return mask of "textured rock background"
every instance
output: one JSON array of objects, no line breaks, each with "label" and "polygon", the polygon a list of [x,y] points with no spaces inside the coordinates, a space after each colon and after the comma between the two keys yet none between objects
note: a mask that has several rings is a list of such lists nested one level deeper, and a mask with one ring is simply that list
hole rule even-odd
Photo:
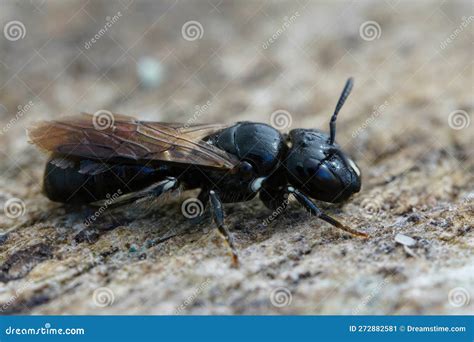
[{"label": "textured rock background", "polygon": [[[2,1],[0,14],[2,29],[15,19],[19,34],[5,30],[0,39],[0,200],[2,207],[13,209],[11,198],[21,199],[19,215],[0,213],[0,307],[3,313],[60,314],[335,314],[466,314],[473,313],[474,256],[473,203],[473,46],[473,9],[471,1],[377,1],[199,2],[171,1],[154,4],[150,1],[35,1]],[[235,237],[242,264],[241,269],[231,269],[225,247],[208,219],[194,226],[179,212],[183,199],[197,195],[189,192],[159,202],[106,212],[92,228],[82,224],[91,212],[62,207],[41,196],[41,178],[46,157],[26,143],[25,128],[31,121],[105,109],[158,121],[232,122],[246,119],[269,123],[272,112],[283,109],[291,114],[291,127],[327,128],[329,118],[346,78],[352,75],[357,83],[338,120],[338,142],[357,160],[363,172],[363,190],[349,202],[339,206],[321,204],[331,214],[372,236],[367,240],[353,238],[312,217],[293,203],[284,218],[266,227],[262,223],[271,213],[258,200],[226,206],[227,223]],[[201,39],[183,40],[182,26],[193,19],[202,25]],[[409,249],[394,241],[397,233],[412,237],[417,243]],[[108,30],[90,45],[90,41],[110,20]],[[369,20],[375,31],[363,30]],[[177,235],[159,244],[160,239],[171,234]]]}]

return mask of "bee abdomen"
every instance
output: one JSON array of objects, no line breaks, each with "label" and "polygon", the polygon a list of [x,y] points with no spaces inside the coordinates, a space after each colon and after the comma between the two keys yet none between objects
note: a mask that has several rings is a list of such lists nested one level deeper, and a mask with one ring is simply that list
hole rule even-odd
[{"label": "bee abdomen", "polygon": [[46,165],[43,188],[44,193],[50,200],[63,203],[78,204],[85,204],[104,199],[117,193],[123,194],[139,190],[165,177],[163,171],[140,165],[121,165],[105,164],[106,166],[100,173],[84,173],[84,164],[93,163],[93,161],[84,160],[76,161],[70,161],[71,165],[58,165],[50,160]]}]

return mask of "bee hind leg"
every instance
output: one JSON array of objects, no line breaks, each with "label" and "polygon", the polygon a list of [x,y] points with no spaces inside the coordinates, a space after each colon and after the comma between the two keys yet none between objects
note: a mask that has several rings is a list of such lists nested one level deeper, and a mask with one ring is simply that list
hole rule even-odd
[{"label": "bee hind leg", "polygon": [[127,193],[123,195],[119,196],[112,200],[104,200],[98,201],[91,203],[91,205],[96,206],[102,206],[108,201],[108,207],[116,207],[128,204],[139,201],[142,201],[148,198],[154,198],[158,197],[167,192],[175,190],[179,185],[179,183],[177,179],[173,177],[167,177],[166,179],[153,184],[141,190],[135,192]]}]

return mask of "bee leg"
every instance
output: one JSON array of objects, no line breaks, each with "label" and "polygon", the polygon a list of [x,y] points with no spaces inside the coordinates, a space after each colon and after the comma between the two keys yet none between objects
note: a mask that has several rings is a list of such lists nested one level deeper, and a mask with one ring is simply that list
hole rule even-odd
[{"label": "bee leg", "polygon": [[153,184],[141,190],[134,192],[125,194],[118,197],[114,199],[101,200],[96,202],[91,203],[91,205],[96,206],[102,206],[107,205],[108,208],[111,208],[131,203],[137,201],[152,197],[158,197],[163,194],[167,192],[175,190],[179,185],[178,179],[171,177],[167,177],[166,179],[159,182]]},{"label": "bee leg", "polygon": [[361,237],[369,237],[366,233],[358,231],[347,226],[341,223],[335,219],[327,215],[320,210],[309,198],[299,191],[291,187],[288,187],[288,192],[292,194],[297,200],[306,210],[312,214],[336,227],[341,229],[353,235]]},{"label": "bee leg", "polygon": [[230,250],[232,259],[232,266],[239,267],[239,262],[237,252],[233,240],[232,236],[224,224],[224,213],[222,203],[219,198],[217,194],[214,190],[210,190],[209,193],[210,201],[212,209],[213,217],[216,224],[219,232],[225,240]]}]

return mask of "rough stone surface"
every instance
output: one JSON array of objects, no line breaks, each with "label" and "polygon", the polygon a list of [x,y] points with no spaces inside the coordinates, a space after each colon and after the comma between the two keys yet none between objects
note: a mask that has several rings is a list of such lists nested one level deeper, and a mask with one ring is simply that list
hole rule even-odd
[{"label": "rough stone surface", "polygon": [[[0,203],[13,209],[11,198],[20,198],[20,215],[0,213],[0,308],[3,313],[48,314],[465,314],[473,313],[474,258],[473,193],[473,28],[471,1],[417,2],[404,1],[344,2],[309,1],[267,2],[166,2],[135,1],[127,8],[124,2],[23,2],[7,1],[2,4],[2,25],[17,19],[25,25],[25,36],[14,41],[0,37],[0,154]],[[258,201],[226,205],[227,223],[235,238],[242,262],[240,269],[232,269],[222,241],[208,219],[194,225],[180,213],[181,202],[197,193],[186,193],[153,203],[106,211],[93,225],[85,228],[84,221],[94,210],[68,208],[49,201],[41,194],[41,178],[46,157],[26,143],[25,126],[36,120],[104,109],[157,121],[198,122],[270,121],[272,112],[283,109],[291,114],[291,127],[327,128],[330,115],[347,76],[355,77],[355,89],[339,116],[337,141],[356,159],[363,172],[363,190],[344,205],[320,205],[329,213],[372,236],[368,239],[354,238],[310,216],[293,202],[285,216],[265,227],[263,221],[272,214]],[[199,40],[183,40],[182,26],[189,20],[199,21],[203,30]],[[396,234],[404,234],[417,242],[409,246],[395,242]],[[361,29],[367,21],[376,21],[375,36]],[[99,34],[108,19],[111,24],[105,33]],[[176,235],[163,242],[159,240],[171,234]]]}]

